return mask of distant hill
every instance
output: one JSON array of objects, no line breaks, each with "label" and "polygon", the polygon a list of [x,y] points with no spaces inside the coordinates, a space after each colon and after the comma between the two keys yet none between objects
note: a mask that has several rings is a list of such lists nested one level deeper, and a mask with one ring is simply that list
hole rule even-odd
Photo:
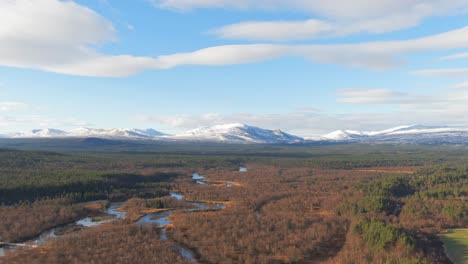
[{"label": "distant hill", "polygon": [[55,129],[37,129],[24,133],[14,133],[5,137],[17,139],[52,138],[94,138],[118,140],[148,140],[171,141],[201,141],[212,142],[235,143],[294,143],[304,141],[301,137],[295,136],[284,132],[280,130],[271,130],[243,124],[233,123],[235,124],[229,124],[198,128],[187,132],[176,135],[169,135],[150,128],[151,129],[104,129],[82,128],[66,131]]}]

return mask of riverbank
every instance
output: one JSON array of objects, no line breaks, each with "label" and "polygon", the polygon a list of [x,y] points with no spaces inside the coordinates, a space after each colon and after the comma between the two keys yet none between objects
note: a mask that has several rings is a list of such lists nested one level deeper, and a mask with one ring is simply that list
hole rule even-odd
[{"label": "riverbank", "polygon": [[[169,240],[166,234],[166,230],[174,227],[173,223],[174,217],[172,213],[177,212],[205,212],[223,210],[231,201],[197,200],[192,200],[186,199],[184,194],[176,192],[170,192],[170,196],[150,199],[133,198],[121,203],[111,203],[106,200],[99,200],[76,204],[76,206],[81,206],[87,210],[94,213],[78,220],[73,221],[63,226],[57,226],[43,232],[37,237],[25,242],[25,246],[21,247],[17,246],[7,246],[1,247],[0,256],[4,256],[6,253],[14,251],[23,251],[40,246],[39,250],[48,248],[48,243],[63,239],[67,235],[74,235],[83,229],[96,228],[96,232],[118,220],[124,220],[123,224],[150,225],[156,226],[160,228],[160,240]],[[232,187],[241,185],[235,182],[219,181],[219,184],[207,181],[204,176],[194,173],[192,176],[195,184],[197,184]],[[183,258],[193,263],[197,262],[196,254],[188,247],[173,240],[177,250]],[[50,245],[57,245],[53,243]]]}]

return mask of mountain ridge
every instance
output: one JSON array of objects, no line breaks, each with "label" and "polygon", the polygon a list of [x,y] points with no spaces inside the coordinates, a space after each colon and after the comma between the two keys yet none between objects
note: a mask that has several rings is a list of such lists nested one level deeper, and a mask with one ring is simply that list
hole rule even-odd
[{"label": "mountain ridge", "polygon": [[232,123],[230,124],[218,125],[193,129],[181,134],[169,138],[175,139],[198,140],[212,141],[231,142],[260,143],[293,143],[303,141],[305,140],[300,137],[286,133],[280,130],[271,130],[238,123]]},{"label": "mountain ridge", "polygon": [[376,143],[409,143],[432,144],[442,144],[446,143],[451,144],[468,144],[468,128],[452,126],[431,126],[414,124],[412,125],[406,125],[378,131],[364,131],[342,130],[338,130],[325,135],[319,139],[324,140],[338,142]]},{"label": "mountain ridge", "polygon": [[167,135],[153,129],[120,129],[116,128],[110,129],[105,129],[85,128],[83,127],[67,131],[56,129],[52,129],[48,128],[44,129],[34,129],[28,132],[24,133],[14,133],[9,136],[12,138],[86,138],[91,137],[111,139],[136,139],[151,138],[156,136],[154,135],[162,136]]},{"label": "mountain ridge", "polygon": [[6,137],[13,138],[92,138],[115,139],[140,140],[167,140],[190,141],[202,141],[236,143],[296,143],[304,140],[303,138],[286,133],[280,130],[271,130],[253,126],[237,123],[230,123],[232,124],[217,125],[209,127],[202,127],[190,130],[181,134],[171,135],[161,132],[151,128],[145,129],[122,129],[114,128],[110,129],[90,128],[78,128],[67,131],[56,129],[35,129],[25,133],[13,133]]},{"label": "mountain ridge", "polygon": [[35,129],[25,133],[15,133],[7,135],[0,135],[3,138],[96,138],[120,140],[149,140],[172,141],[211,142],[253,144],[290,144],[314,142],[347,143],[392,143],[451,144],[468,144],[468,128],[452,126],[431,126],[418,124],[399,126],[383,130],[369,131],[343,130],[337,130],[319,137],[307,139],[278,130],[272,130],[244,124],[240,123],[231,123],[219,125],[201,127],[177,134],[173,135],[167,134],[151,128],[144,129],[116,128],[109,129],[95,128],[79,128],[66,131],[58,129]]}]

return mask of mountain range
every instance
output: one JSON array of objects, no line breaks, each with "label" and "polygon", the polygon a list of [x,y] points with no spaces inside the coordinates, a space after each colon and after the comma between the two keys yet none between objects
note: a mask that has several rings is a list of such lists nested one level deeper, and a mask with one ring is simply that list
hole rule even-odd
[{"label": "mountain range", "polygon": [[14,133],[9,135],[9,137],[14,138],[82,138],[88,138],[93,137],[97,138],[114,139],[151,139],[167,135],[153,129],[105,129],[83,128],[79,128],[67,131],[56,129],[35,129],[25,133]]},{"label": "mountain range", "polygon": [[401,143],[424,144],[468,144],[468,128],[460,127],[412,125],[401,126],[379,131],[370,131],[338,130],[319,137],[307,139],[286,133],[280,130],[271,130],[238,123],[228,124],[197,128],[180,134],[172,135],[160,132],[153,129],[108,129],[80,128],[66,131],[57,129],[37,129],[24,133],[16,133],[0,135],[3,138],[93,138],[127,140],[154,140],[177,141],[198,141],[232,143],[255,144],[285,144],[319,142],[342,143]]},{"label": "mountain range", "polygon": [[96,138],[126,140],[157,140],[180,141],[203,141],[233,143],[255,143],[259,144],[272,143],[293,143],[305,141],[303,138],[291,135],[279,130],[272,130],[236,123],[231,124],[217,125],[209,127],[202,127],[179,134],[173,135],[166,134],[153,129],[106,129],[80,128],[67,131],[55,129],[37,129],[24,133],[14,133],[4,136],[11,138]]},{"label": "mountain range", "polygon": [[461,127],[441,126],[409,125],[406,126],[401,126],[379,131],[365,131],[343,130],[338,130],[328,134],[321,136],[318,140],[337,142],[373,143],[401,143],[424,144],[468,144],[468,128]]}]

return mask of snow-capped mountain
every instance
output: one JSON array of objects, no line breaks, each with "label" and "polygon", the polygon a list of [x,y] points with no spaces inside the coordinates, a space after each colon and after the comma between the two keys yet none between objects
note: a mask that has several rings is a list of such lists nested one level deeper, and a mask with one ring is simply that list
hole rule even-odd
[{"label": "snow-capped mountain", "polygon": [[55,129],[38,129],[23,133],[15,133],[8,136],[12,138],[96,138],[109,139],[132,140],[157,140],[180,141],[208,141],[213,142],[236,143],[294,143],[303,141],[302,138],[288,134],[279,130],[270,130],[237,123],[198,128],[187,132],[176,135],[171,135],[165,134],[153,129],[108,129],[80,128],[66,131]]},{"label": "snow-capped mountain", "polygon": [[57,129],[36,129],[23,133],[15,133],[11,135],[11,137],[16,138],[44,138],[59,137],[63,137],[67,135],[67,132]]},{"label": "snow-capped mountain", "polygon": [[151,129],[100,129],[82,128],[78,128],[80,129],[70,130],[68,136],[71,137],[90,137],[123,139],[150,139],[161,136],[167,135],[161,132]]},{"label": "snow-capped mountain", "polygon": [[433,133],[455,131],[459,131],[468,130],[465,128],[452,127],[444,126],[431,126],[417,125],[418,124],[414,125],[400,126],[380,131],[376,131],[364,132],[365,135],[372,136],[383,135],[406,134],[414,134],[429,133]]},{"label": "snow-capped mountain", "polygon": [[350,140],[363,137],[365,136],[362,132],[351,130],[344,130],[346,131],[340,130],[338,130],[322,136],[322,139],[329,140],[334,140],[338,141],[345,140]]},{"label": "snow-capped mountain", "polygon": [[303,143],[325,142],[336,143],[344,142],[357,143],[400,143],[423,144],[468,144],[468,128],[462,127],[413,125],[401,126],[379,131],[370,131],[338,130],[314,139],[307,140],[284,132],[280,130],[271,130],[237,123],[198,128],[176,135],[171,135],[165,134],[153,129],[108,129],[80,128],[66,131],[57,129],[37,129],[24,133],[17,133],[5,135],[0,135],[1,138],[91,138],[127,140],[143,140],[217,142],[228,143],[256,144]]},{"label": "snow-capped mountain", "polygon": [[237,143],[291,143],[300,142],[304,140],[303,138],[286,133],[280,130],[270,130],[238,123],[233,123],[231,124],[217,125],[209,127],[198,128],[169,138],[182,140],[203,141],[211,141]]},{"label": "snow-capped mountain", "polygon": [[163,136],[167,135],[152,129],[105,129],[83,128],[80,128],[66,131],[55,129],[37,129],[24,133],[17,133],[10,136],[13,138],[86,138],[93,137],[111,139],[151,139],[159,136]]},{"label": "snow-capped mountain", "polygon": [[169,134],[166,134],[151,128],[147,128],[149,129],[134,129],[134,131],[140,134],[141,134],[153,137],[162,136],[166,136]]},{"label": "snow-capped mountain", "polygon": [[461,127],[439,126],[409,125],[407,126],[401,126],[379,131],[370,131],[364,132],[348,130],[343,131],[339,130],[325,135],[320,138],[324,140],[340,142],[382,143],[409,143],[432,144],[442,144],[446,143],[451,144],[468,144],[468,128]]}]

